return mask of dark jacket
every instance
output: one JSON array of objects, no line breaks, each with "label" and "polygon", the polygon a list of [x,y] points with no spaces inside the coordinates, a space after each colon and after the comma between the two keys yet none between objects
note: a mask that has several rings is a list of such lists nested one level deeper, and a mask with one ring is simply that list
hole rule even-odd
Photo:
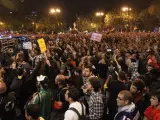
[{"label": "dark jacket", "polygon": [[145,116],[144,115],[145,110],[149,107],[150,103],[150,96],[146,93],[142,93],[138,94],[135,98],[134,96],[134,102],[136,106],[136,108],[140,114],[141,117]]},{"label": "dark jacket", "polygon": [[117,114],[115,115],[114,120],[133,120],[134,117],[135,105],[133,102],[132,104],[124,106],[125,107],[119,107],[118,110]]},{"label": "dark jacket", "polygon": [[65,113],[65,112],[68,108],[69,107],[69,103],[67,102],[66,102],[65,98],[65,94],[67,89],[64,87],[60,88],[59,88],[54,96],[54,101],[59,101],[63,103],[63,107],[60,109],[59,110],[55,109],[54,110],[59,113]]},{"label": "dark jacket", "polygon": [[114,117],[117,111],[118,106],[117,105],[117,101],[116,100],[119,92],[126,89],[126,87],[124,83],[120,81],[116,80],[117,81],[111,81],[108,85],[108,86],[109,97],[107,105],[109,110],[109,119],[113,120]]},{"label": "dark jacket", "polygon": [[15,99],[16,101],[15,97],[11,96],[13,95],[9,95],[6,93],[2,94],[0,94],[0,120],[13,120],[14,119],[14,115],[15,103]]}]

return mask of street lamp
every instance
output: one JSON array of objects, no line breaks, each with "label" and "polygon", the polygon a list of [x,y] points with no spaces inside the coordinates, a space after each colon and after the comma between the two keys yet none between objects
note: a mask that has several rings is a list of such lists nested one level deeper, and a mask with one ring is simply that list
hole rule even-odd
[{"label": "street lamp", "polygon": [[58,29],[59,25],[58,20],[58,14],[61,13],[61,9],[57,8],[51,8],[49,12],[51,15],[55,15],[55,29]]},{"label": "street lamp", "polygon": [[100,27],[102,30],[103,23],[102,19],[103,21],[104,12],[96,12],[95,16],[96,15],[98,17],[100,17]]},{"label": "street lamp", "polygon": [[97,18],[99,15],[99,17],[104,16],[104,13],[102,12],[97,12],[96,14]]},{"label": "street lamp", "polygon": [[127,15],[128,19],[127,17],[128,24],[127,25],[130,29],[130,25],[129,16],[131,10],[132,12],[132,8],[124,6],[123,8],[122,6],[122,10],[121,8],[122,12],[126,13],[127,11]]},{"label": "street lamp", "polygon": [[122,7],[122,11],[125,12],[131,11],[132,9],[128,7]]},{"label": "street lamp", "polygon": [[5,23],[1,22],[0,21],[0,25],[3,25]]},{"label": "street lamp", "polygon": [[58,8],[51,8],[50,10],[50,14],[54,14],[59,13],[62,11]]}]

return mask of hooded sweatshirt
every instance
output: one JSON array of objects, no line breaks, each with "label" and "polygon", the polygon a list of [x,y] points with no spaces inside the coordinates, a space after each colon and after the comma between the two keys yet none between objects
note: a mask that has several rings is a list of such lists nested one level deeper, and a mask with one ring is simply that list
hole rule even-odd
[{"label": "hooded sweatshirt", "polygon": [[118,108],[118,111],[114,118],[114,120],[133,120],[134,117],[135,105],[134,103],[130,103],[132,104],[121,107]]}]

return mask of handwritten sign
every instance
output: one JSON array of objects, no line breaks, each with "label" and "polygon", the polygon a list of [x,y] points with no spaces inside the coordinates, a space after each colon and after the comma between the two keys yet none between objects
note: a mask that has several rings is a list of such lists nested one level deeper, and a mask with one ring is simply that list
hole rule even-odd
[{"label": "handwritten sign", "polygon": [[42,53],[43,53],[47,50],[45,42],[43,38],[39,39],[37,41],[39,45],[41,52]]},{"label": "handwritten sign", "polygon": [[94,41],[100,42],[102,38],[102,34],[94,33],[93,32],[90,39]]},{"label": "handwritten sign", "polygon": [[32,43],[30,42],[23,42],[23,49],[30,49],[31,51],[32,47]]}]

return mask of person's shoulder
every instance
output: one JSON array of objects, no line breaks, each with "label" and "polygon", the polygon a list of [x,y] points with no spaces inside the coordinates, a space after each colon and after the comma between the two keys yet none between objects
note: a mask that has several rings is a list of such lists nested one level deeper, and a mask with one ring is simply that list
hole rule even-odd
[{"label": "person's shoulder", "polygon": [[150,111],[154,109],[152,108],[154,107],[150,106],[146,109],[146,111]]},{"label": "person's shoulder", "polygon": [[65,115],[65,119],[63,120],[74,120],[75,117],[77,116],[77,117],[79,116],[75,113],[77,112],[72,111],[74,110],[68,109],[65,113],[64,117]]},{"label": "person's shoulder", "polygon": [[5,110],[7,112],[8,112],[14,109],[15,105],[16,98],[14,96],[10,95],[6,95],[4,98]]}]

